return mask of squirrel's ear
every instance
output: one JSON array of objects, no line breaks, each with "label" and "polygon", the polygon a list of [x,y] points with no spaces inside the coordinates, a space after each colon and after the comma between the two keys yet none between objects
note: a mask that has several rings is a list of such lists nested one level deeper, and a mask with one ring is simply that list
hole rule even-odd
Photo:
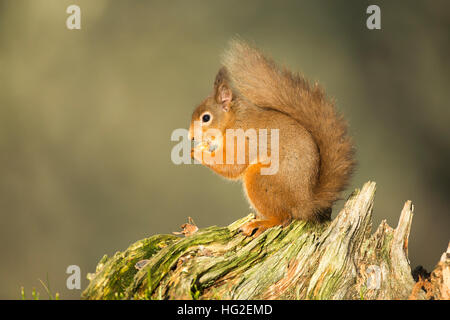
[{"label": "squirrel's ear", "polygon": [[224,112],[225,111],[229,111],[231,102],[233,98],[232,90],[231,89],[228,84],[228,78],[227,71],[225,67],[222,67],[219,71],[216,77],[214,84],[215,97],[217,102],[221,104],[222,104]]},{"label": "squirrel's ear", "polygon": [[224,83],[219,86],[218,90],[217,99],[218,97],[218,102],[221,103],[224,111],[227,112],[230,110],[230,106],[233,96],[231,89],[229,88],[227,84]]}]

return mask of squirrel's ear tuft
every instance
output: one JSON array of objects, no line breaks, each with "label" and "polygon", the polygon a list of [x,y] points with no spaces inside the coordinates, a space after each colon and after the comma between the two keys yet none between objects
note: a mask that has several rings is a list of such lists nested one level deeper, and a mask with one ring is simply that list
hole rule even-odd
[{"label": "squirrel's ear tuft", "polygon": [[215,78],[214,85],[214,89],[217,93],[217,90],[221,84],[229,82],[228,81],[228,75],[227,71],[225,67],[221,67],[218,72]]},{"label": "squirrel's ear tuft", "polygon": [[214,84],[214,92],[216,100],[218,103],[222,104],[224,111],[229,111],[231,102],[233,98],[232,90],[228,84],[228,77],[226,68],[222,67],[219,71],[216,77]]}]

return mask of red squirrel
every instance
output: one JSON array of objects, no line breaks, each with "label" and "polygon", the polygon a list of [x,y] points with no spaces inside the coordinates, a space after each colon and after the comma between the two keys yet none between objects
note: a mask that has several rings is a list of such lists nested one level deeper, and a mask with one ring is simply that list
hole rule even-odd
[{"label": "red squirrel", "polygon": [[[188,136],[193,140],[199,135],[195,130],[197,123],[200,128],[200,140],[192,152],[194,158],[225,178],[242,181],[247,198],[256,212],[256,218],[240,227],[245,236],[257,236],[267,229],[279,225],[286,226],[294,219],[322,222],[331,219],[331,207],[347,185],[355,165],[353,143],[347,132],[347,123],[336,110],[334,104],[326,98],[322,88],[316,84],[312,85],[301,76],[286,69],[278,67],[273,60],[242,40],[232,40],[229,48],[224,55],[223,64],[216,77],[212,94],[205,99],[193,112]],[[257,129],[278,129],[278,171],[274,174],[261,175],[261,169],[269,165],[262,158],[251,159],[247,154],[244,162],[237,163],[235,151],[233,164],[225,161],[225,155],[231,150],[227,150],[226,133],[227,129]],[[212,129],[221,134],[214,150],[205,146],[211,146],[211,140],[207,140],[206,132]],[[205,161],[205,155],[215,156],[219,150],[222,155],[217,158],[222,161]],[[245,150],[249,151],[248,138],[245,142]]]}]

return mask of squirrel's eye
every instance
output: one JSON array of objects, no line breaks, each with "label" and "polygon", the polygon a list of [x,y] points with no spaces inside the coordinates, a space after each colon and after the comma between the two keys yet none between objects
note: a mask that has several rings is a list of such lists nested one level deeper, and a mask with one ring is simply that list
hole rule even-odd
[{"label": "squirrel's eye", "polygon": [[202,121],[206,123],[210,121],[211,117],[209,114],[204,114],[202,117]]}]

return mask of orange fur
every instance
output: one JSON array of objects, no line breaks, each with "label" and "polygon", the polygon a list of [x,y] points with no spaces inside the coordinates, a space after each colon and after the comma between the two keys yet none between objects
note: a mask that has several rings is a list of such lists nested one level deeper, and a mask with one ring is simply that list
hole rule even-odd
[{"label": "orange fur", "polygon": [[[225,129],[279,129],[280,160],[279,171],[274,175],[260,175],[261,163],[252,164],[248,158],[245,164],[213,164],[208,166],[217,173],[228,178],[242,180],[249,201],[257,211],[258,219],[244,226],[243,230],[248,236],[256,228],[258,233],[275,225],[285,225],[293,219],[324,221],[330,218],[331,207],[347,184],[355,164],[353,146],[350,138],[347,134],[347,124],[337,112],[332,102],[327,100],[321,88],[317,85],[310,85],[304,78],[285,69],[278,68],[274,62],[259,51],[239,40],[234,40],[224,56],[224,66],[216,77],[213,94],[197,107],[192,116],[191,131],[194,123],[206,111],[210,113],[213,119],[204,129],[213,128],[220,130],[225,137]],[[227,152],[224,145],[223,152]]]}]

